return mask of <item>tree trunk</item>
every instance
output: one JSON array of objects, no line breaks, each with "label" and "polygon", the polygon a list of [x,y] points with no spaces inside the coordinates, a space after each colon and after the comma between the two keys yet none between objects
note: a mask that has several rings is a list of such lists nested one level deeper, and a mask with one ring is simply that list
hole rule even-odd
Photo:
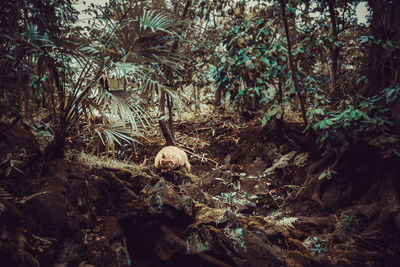
[{"label": "tree trunk", "polygon": [[400,26],[398,13],[400,13],[400,1],[369,0],[369,4],[372,8],[371,34],[374,36],[375,40],[382,40],[379,44],[376,42],[372,42],[369,50],[368,71],[368,88],[364,95],[369,96],[375,95],[383,89],[400,83],[399,71],[400,67],[400,49],[395,45],[389,47],[384,44],[390,43],[395,44],[400,42]]},{"label": "tree trunk", "polygon": [[44,154],[45,160],[49,161],[52,160],[62,158],[64,157],[65,142],[66,136],[64,130],[57,130],[54,134],[54,139],[49,143],[45,149]]},{"label": "tree trunk", "polygon": [[215,108],[221,106],[222,90],[222,88],[220,87],[218,87],[215,93],[214,104],[214,106]]},{"label": "tree trunk", "polygon": [[174,139],[171,132],[170,133],[170,129],[167,125],[167,121],[168,120],[164,119],[165,115],[165,111],[166,93],[163,91],[161,91],[161,94],[159,102],[159,124],[164,137],[166,141],[167,145],[174,145]]},{"label": "tree trunk", "polygon": [[278,104],[281,106],[282,110],[282,115],[280,119],[278,120],[283,122],[284,115],[285,109],[285,107],[283,101],[283,93],[282,82],[282,78],[279,78],[278,83],[278,90],[277,95],[278,93]]},{"label": "tree trunk", "polygon": [[174,133],[175,135],[173,124],[173,103],[170,95],[167,95],[167,105],[169,117],[168,118],[168,127],[172,137],[174,140]]},{"label": "tree trunk", "polygon": [[[400,42],[400,25],[399,21],[400,7],[400,1],[369,0],[369,4],[372,8],[371,34],[372,34],[375,40],[371,44],[369,49],[368,70],[367,74],[368,80],[368,85],[365,91],[361,92],[365,96],[371,96],[379,94],[383,89],[400,85],[400,49],[398,45]],[[393,129],[396,133],[400,133],[400,117],[399,113],[400,109],[400,101],[398,98],[391,109],[391,120],[393,123]]]},{"label": "tree trunk", "polygon": [[295,64],[293,63],[293,59],[291,43],[289,30],[286,13],[285,9],[286,5],[286,1],[284,0],[280,0],[282,12],[282,17],[284,24],[287,42],[288,49],[289,63],[291,71],[292,77],[297,94],[299,99],[302,115],[304,122],[305,126],[309,125],[308,124],[305,107],[305,98],[301,92],[297,77],[297,68]]},{"label": "tree trunk", "polygon": [[330,14],[332,31],[332,41],[330,49],[331,64],[330,77],[330,92],[331,96],[335,99],[339,99],[340,97],[340,93],[337,87],[337,74],[339,50],[339,47],[337,46],[338,36],[337,21],[336,17],[334,4],[333,0],[328,0],[329,14]]},{"label": "tree trunk", "polygon": [[[169,95],[167,97],[165,92],[162,90],[159,102],[159,124],[164,137],[166,141],[167,145],[174,145],[174,140],[173,117],[173,103]],[[186,4],[182,13],[181,20],[185,19],[187,13],[191,3],[191,0],[187,0]],[[167,80],[170,81],[172,80],[172,74],[171,70],[167,68],[166,73]],[[168,113],[169,115],[168,122],[167,126],[167,120],[164,119],[165,115],[165,102],[167,102]],[[173,53],[177,50],[178,46],[178,41],[175,41],[172,46],[171,53]]]}]

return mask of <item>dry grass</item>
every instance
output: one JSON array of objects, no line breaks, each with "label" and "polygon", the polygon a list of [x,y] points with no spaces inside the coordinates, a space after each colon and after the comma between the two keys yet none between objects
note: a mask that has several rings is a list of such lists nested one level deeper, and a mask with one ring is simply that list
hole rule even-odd
[{"label": "dry grass", "polygon": [[129,169],[140,169],[142,166],[135,164],[125,162],[102,156],[98,157],[94,155],[84,153],[84,152],[83,152],[70,151],[66,153],[66,157],[71,160],[77,162],[81,163],[81,164],[89,167],[90,168],[101,168],[106,167],[106,168]]}]

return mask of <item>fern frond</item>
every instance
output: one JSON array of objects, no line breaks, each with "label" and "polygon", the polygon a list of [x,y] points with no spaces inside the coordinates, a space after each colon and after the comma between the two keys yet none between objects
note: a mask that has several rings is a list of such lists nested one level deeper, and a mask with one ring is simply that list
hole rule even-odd
[{"label": "fern frond", "polygon": [[294,223],[298,222],[298,218],[296,217],[284,217],[283,218],[284,214],[282,210],[277,210],[273,212],[266,217],[264,219],[270,223],[281,226],[289,227],[294,228],[293,222]]},{"label": "fern frond", "polygon": [[298,222],[298,218],[296,217],[289,217],[287,218],[283,218],[277,221],[276,220],[276,225],[278,225],[288,227],[294,228],[293,223],[294,223]]}]

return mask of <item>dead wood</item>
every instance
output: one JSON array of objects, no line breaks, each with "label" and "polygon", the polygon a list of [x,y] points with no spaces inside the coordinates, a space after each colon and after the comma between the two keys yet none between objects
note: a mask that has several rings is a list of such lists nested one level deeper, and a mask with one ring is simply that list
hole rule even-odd
[{"label": "dead wood", "polygon": [[[169,240],[168,242],[169,242],[173,244],[175,243],[182,248],[187,248],[187,243],[180,238],[164,225],[161,225],[160,229],[166,236],[165,238]],[[217,266],[224,267],[232,267],[232,265],[228,264],[225,263],[205,253],[202,252],[198,253],[190,252],[188,253],[193,254],[202,259],[203,259],[208,262]]]}]

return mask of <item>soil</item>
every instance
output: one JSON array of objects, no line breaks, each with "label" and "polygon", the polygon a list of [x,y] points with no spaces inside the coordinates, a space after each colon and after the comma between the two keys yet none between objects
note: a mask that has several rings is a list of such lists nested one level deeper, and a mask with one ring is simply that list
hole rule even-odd
[{"label": "soil", "polygon": [[327,152],[324,156],[317,157],[302,143],[297,125],[286,125],[284,129],[261,128],[259,119],[244,121],[232,115],[226,115],[194,121],[176,122],[175,142],[188,153],[192,168],[190,174],[181,168],[163,174],[153,167],[154,156],[165,145],[161,137],[144,138],[118,155],[129,164],[105,164],[106,159],[97,159],[97,165],[83,160],[80,153],[72,152],[65,159],[45,161],[33,134],[23,129],[1,126],[0,143],[0,266],[254,266],[400,266],[400,215],[399,211],[400,167],[395,159],[383,159],[374,150],[361,146]]}]

